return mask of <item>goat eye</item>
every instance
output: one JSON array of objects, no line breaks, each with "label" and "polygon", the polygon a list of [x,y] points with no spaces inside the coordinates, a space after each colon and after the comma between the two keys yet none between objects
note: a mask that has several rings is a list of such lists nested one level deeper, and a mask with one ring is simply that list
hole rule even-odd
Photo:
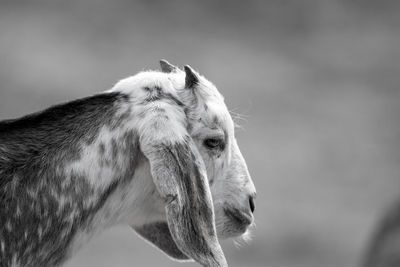
[{"label": "goat eye", "polygon": [[214,149],[219,148],[223,149],[224,143],[223,145],[223,140],[215,138],[208,138],[210,139],[205,139],[204,141],[204,145],[209,149]]}]

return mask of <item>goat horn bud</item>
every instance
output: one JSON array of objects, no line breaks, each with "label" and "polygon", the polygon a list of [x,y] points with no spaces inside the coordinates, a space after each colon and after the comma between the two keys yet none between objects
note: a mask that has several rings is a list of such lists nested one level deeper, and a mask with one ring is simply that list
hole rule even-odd
[{"label": "goat horn bud", "polygon": [[196,72],[188,65],[185,65],[184,68],[186,74],[185,81],[185,88],[193,88],[198,84],[199,80],[199,79]]},{"label": "goat horn bud", "polygon": [[166,60],[164,59],[162,59],[159,61],[162,72],[166,73],[175,72],[179,69],[178,68],[170,63]]}]

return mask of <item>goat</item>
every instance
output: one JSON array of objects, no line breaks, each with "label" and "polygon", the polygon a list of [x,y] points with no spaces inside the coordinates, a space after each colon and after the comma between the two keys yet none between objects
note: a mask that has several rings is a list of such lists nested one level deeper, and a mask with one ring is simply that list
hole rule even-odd
[{"label": "goat", "polygon": [[69,258],[89,239],[112,225],[128,224],[143,238],[175,260],[194,260],[204,266],[228,266],[218,239],[240,236],[247,232],[253,221],[255,188],[234,136],[234,124],[222,96],[211,82],[188,66],[182,70],[162,59],[160,71],[146,71],[120,81],[110,90],[88,97],[51,107],[43,111],[17,119],[0,122],[0,266],[60,266]]}]

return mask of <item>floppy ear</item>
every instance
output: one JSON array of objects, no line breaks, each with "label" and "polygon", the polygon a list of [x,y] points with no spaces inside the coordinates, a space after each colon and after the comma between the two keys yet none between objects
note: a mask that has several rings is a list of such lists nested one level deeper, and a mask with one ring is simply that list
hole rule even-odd
[{"label": "floppy ear", "polygon": [[[226,262],[221,248],[218,242],[214,222],[214,214],[210,192],[204,166],[196,147],[189,136],[181,142],[165,144],[162,143],[149,145],[143,152],[150,162],[153,179],[159,192],[166,202],[166,211],[168,227],[173,240],[180,251],[205,266],[226,266]],[[172,247],[168,254],[176,254],[175,249]]]},{"label": "floppy ear", "polygon": [[[186,129],[186,118],[180,121],[167,119],[163,116],[156,115],[148,119],[141,129],[140,140],[140,148],[150,163],[151,172],[156,188],[166,204],[165,208],[169,234],[164,231],[162,225],[146,225],[141,228],[136,228],[137,232],[160,248],[169,255],[179,259],[186,258],[179,251],[205,266],[228,266],[217,238],[212,200],[204,163],[192,139]],[[171,105],[167,108],[171,112],[175,111],[176,116],[185,117],[183,107],[177,104]],[[149,230],[158,231],[160,235],[154,237]],[[171,243],[171,236],[176,246],[168,247]]]}]

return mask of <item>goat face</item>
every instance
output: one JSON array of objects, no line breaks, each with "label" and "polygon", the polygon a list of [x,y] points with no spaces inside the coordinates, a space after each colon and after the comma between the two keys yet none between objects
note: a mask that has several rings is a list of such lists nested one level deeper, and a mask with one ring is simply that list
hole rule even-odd
[{"label": "goat face", "polygon": [[[250,176],[244,159],[239,149],[234,133],[234,123],[230,115],[222,97],[212,84],[204,80],[198,83],[196,90],[201,91],[215,92],[200,100],[196,101],[198,106],[192,119],[191,126],[192,126],[191,135],[200,153],[205,164],[209,181],[214,206],[216,227],[219,238],[226,238],[238,236],[244,233],[252,223],[253,219],[255,188]],[[199,77],[200,81],[205,78]],[[202,102],[200,106],[198,102]]]},{"label": "goat face", "polygon": [[[253,221],[255,188],[237,144],[234,134],[234,123],[221,95],[213,84],[188,66],[183,71],[165,61],[161,61],[161,67],[167,78],[167,82],[163,86],[163,90],[168,87],[173,88],[167,92],[176,97],[171,106],[164,106],[163,110],[177,110],[180,114],[168,117],[180,118],[181,124],[166,128],[164,132],[160,132],[160,126],[168,126],[169,120],[163,121],[159,112],[151,120],[153,125],[157,122],[158,136],[154,139],[150,138],[154,133],[154,127],[148,127],[146,122],[141,129],[141,149],[150,162],[151,171],[157,190],[166,204],[166,222],[150,222],[140,226],[132,226],[140,235],[174,258],[179,259],[187,259],[187,255],[208,266],[225,266],[223,254],[214,233],[220,238],[236,237],[245,233]],[[167,103],[158,103],[157,107],[149,108],[148,103],[146,116],[150,119],[149,113]],[[159,142],[174,137],[173,141]],[[188,136],[177,139],[173,136]],[[176,146],[176,139],[180,145]],[[212,258],[218,255],[218,259]]]},{"label": "goat face", "polygon": [[[244,159],[238,147],[234,132],[234,123],[230,114],[224,102],[224,98],[212,83],[188,66],[185,66],[185,84],[184,89],[180,91],[180,96],[190,109],[186,116],[189,121],[190,134],[196,145],[206,166],[207,174],[212,195],[214,207],[217,232],[219,238],[224,238],[235,237],[243,234],[253,222],[254,200],[256,192]],[[161,67],[164,72],[182,74],[180,70],[166,61],[161,60]]]}]

